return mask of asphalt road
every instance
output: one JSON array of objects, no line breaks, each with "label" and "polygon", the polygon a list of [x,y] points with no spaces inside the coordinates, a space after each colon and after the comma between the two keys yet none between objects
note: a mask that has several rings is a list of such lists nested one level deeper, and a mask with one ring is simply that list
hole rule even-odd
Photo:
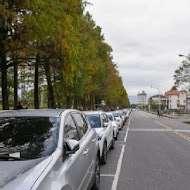
[{"label": "asphalt road", "polygon": [[190,125],[182,122],[190,120],[175,119],[163,118],[159,118],[156,116],[145,112],[135,111],[130,116],[126,124],[121,131],[115,145],[115,149],[108,152],[108,161],[106,165],[101,166],[101,190],[190,190]]}]

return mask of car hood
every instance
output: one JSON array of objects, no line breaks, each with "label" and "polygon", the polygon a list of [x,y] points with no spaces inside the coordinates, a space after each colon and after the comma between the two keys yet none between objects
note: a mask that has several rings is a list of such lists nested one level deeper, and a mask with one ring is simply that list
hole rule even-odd
[{"label": "car hood", "polygon": [[47,157],[32,160],[20,161],[0,161],[0,189],[3,190],[26,190],[30,190],[38,178],[43,172],[47,166],[51,161],[52,160],[52,156]]},{"label": "car hood", "polygon": [[117,127],[118,123],[117,125],[116,121],[112,121],[112,125],[113,127]]},{"label": "car hood", "polygon": [[105,128],[95,128],[96,133],[99,134],[105,130]]}]

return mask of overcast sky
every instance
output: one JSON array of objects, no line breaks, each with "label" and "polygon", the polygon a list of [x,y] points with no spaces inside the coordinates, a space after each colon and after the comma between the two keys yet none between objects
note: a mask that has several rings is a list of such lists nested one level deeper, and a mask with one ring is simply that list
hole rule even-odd
[{"label": "overcast sky", "polygon": [[174,72],[178,67],[184,58],[178,56],[178,54],[182,54],[187,55],[190,51],[190,0],[116,0],[87,0],[94,5],[92,5],[87,7],[97,25],[101,27],[107,43],[112,46],[113,52],[114,62],[118,64],[120,75],[122,76],[124,85],[127,91],[129,96],[135,96],[140,91],[145,90],[149,96],[154,94],[158,94],[158,90],[149,88],[151,85],[160,89],[161,93],[165,92],[173,86],[174,82],[173,78]]}]

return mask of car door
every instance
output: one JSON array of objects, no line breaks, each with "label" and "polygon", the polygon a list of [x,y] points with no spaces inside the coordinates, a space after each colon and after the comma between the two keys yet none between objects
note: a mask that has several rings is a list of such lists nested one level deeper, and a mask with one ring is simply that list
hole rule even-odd
[{"label": "car door", "polygon": [[[81,138],[80,142],[80,146],[83,147],[84,147],[83,155],[86,162],[86,167],[88,170],[88,172],[86,176],[84,185],[83,184],[83,189],[85,189],[90,183],[93,177],[93,175],[95,171],[95,165],[97,153],[97,149],[96,140],[97,140],[96,136],[96,132],[89,126],[88,125],[84,117],[81,113],[72,113],[72,115],[79,129],[79,133]],[[88,185],[85,186],[85,183],[86,184]]]},{"label": "car door", "polygon": [[[68,156],[65,158],[65,162],[67,162],[67,166],[64,169],[67,171],[64,171],[66,179],[66,181],[68,181],[69,186],[71,186],[73,190],[85,190],[87,185],[87,182],[86,177],[88,174],[88,170],[89,166],[88,161],[89,163],[88,158],[85,154],[86,149],[85,148],[84,144],[80,143],[80,147],[78,151],[74,154],[72,154]],[[66,116],[64,127],[64,141],[68,140],[66,139],[71,139],[80,141],[80,137],[79,132],[75,123],[71,115],[72,114],[70,114]]]},{"label": "car door", "polygon": [[108,147],[109,147],[111,143],[113,133],[112,135],[111,133],[110,124],[109,120],[106,115],[107,114],[102,113],[102,118],[103,126],[105,122],[106,123],[108,124],[106,128],[105,127],[105,132],[107,140],[107,143]]}]

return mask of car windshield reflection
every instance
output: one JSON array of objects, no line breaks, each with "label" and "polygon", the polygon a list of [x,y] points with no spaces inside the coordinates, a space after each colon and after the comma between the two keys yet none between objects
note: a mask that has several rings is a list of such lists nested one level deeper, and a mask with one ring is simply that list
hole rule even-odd
[{"label": "car windshield reflection", "polygon": [[8,118],[0,118],[0,155],[8,156],[13,157],[29,159],[34,159],[50,155],[54,152],[57,146],[58,141],[58,137],[59,125],[58,118],[54,117],[12,117]]},{"label": "car windshield reflection", "polygon": [[100,115],[87,115],[87,118],[92,128],[101,128],[101,124]]}]

